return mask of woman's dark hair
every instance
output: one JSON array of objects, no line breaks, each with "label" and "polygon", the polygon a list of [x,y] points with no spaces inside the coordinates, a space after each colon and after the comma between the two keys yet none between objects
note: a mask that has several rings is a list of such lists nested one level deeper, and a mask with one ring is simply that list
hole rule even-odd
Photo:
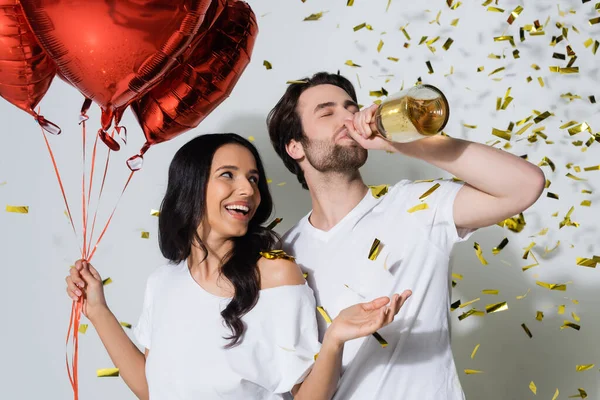
[{"label": "woman's dark hair", "polygon": [[227,348],[237,345],[241,340],[245,331],[245,326],[241,318],[255,306],[258,300],[260,285],[260,276],[257,266],[260,251],[272,249],[279,239],[273,231],[262,226],[272,214],[273,204],[267,183],[265,171],[257,150],[248,140],[236,134],[226,133],[222,134],[207,134],[194,138],[178,150],[170,164],[167,189],[161,205],[159,217],[159,243],[162,255],[173,263],[180,263],[187,259],[190,254],[193,245],[198,245],[207,255],[207,250],[196,230],[205,217],[206,209],[206,191],[214,155],[219,148],[227,144],[235,144],[247,148],[254,156],[259,175],[258,188],[261,198],[261,202],[249,224],[247,232],[244,236],[230,238],[233,245],[231,251],[222,259],[221,274],[230,281],[235,290],[234,297],[221,313],[226,325],[232,331],[232,335],[226,338],[229,342]]},{"label": "woman's dark hair", "polygon": [[268,129],[271,142],[275,150],[289,171],[296,175],[298,180],[304,189],[308,189],[304,174],[298,163],[286,152],[286,147],[292,139],[301,142],[306,139],[305,137],[301,119],[297,111],[298,100],[303,92],[312,87],[320,85],[328,84],[337,86],[346,91],[353,101],[357,103],[357,98],[355,90],[351,82],[346,78],[338,74],[333,74],[326,72],[320,72],[315,74],[310,78],[303,78],[294,83],[290,84],[282,97],[268,115],[267,120]]}]

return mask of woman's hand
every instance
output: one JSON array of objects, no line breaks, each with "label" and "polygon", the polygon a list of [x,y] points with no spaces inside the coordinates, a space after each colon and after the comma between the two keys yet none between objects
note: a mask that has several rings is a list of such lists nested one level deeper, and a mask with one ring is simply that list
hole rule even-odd
[{"label": "woman's hand", "polygon": [[70,271],[70,275],[66,277],[67,287],[67,293],[74,301],[78,301],[83,295],[83,307],[82,312],[92,323],[95,316],[104,310],[108,309],[104,293],[102,280],[99,274],[91,264],[84,260],[78,260]]},{"label": "woman's hand", "polygon": [[411,290],[406,290],[400,295],[396,294],[392,296],[391,302],[389,297],[381,297],[367,303],[360,303],[342,310],[326,331],[326,335],[336,342],[342,344],[350,340],[370,335],[385,326],[391,323],[405,302],[412,294]]}]

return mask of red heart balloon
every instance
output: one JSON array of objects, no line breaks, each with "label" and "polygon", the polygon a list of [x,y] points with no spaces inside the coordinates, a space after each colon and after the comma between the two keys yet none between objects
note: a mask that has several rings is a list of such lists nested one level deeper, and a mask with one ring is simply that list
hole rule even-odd
[{"label": "red heart balloon", "polygon": [[97,0],[76,1],[68,0],[20,0],[21,5],[28,23],[40,44],[56,64],[62,75],[87,98],[91,99],[102,107],[102,126],[105,131],[111,126],[114,113],[145,93],[150,87],[158,82],[175,63],[177,57],[186,50],[195,36],[202,28],[207,29],[212,24],[219,6],[224,0]]},{"label": "red heart balloon", "polygon": [[37,114],[34,109],[45,95],[56,73],[56,66],[38,44],[25,19],[22,11],[16,0],[0,0],[0,96],[19,108],[34,116],[46,131],[55,134],[60,133],[60,129],[56,126]]},{"label": "red heart balloon", "polygon": [[251,56],[258,31],[255,16],[247,2],[231,0],[206,36],[193,42],[198,42],[196,48],[192,46],[184,58],[185,62],[175,68],[156,86],[138,100],[131,104],[133,112],[144,131],[146,142],[140,153],[129,160],[128,165],[133,171],[141,168],[143,154],[153,145],[169,140],[195,127],[222,102],[228,97],[248,64]]}]

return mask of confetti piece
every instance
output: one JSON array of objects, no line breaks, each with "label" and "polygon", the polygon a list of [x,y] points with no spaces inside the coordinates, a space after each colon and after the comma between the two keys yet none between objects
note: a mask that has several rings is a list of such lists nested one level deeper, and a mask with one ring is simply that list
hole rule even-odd
[{"label": "confetti piece", "polygon": [[537,395],[537,388],[534,382],[532,380],[529,385],[529,389],[535,394]]},{"label": "confetti piece", "polygon": [[384,348],[388,346],[388,343],[379,333],[375,332],[371,335],[378,341],[382,348]]},{"label": "confetti piece", "polygon": [[[287,83],[285,84],[304,84],[309,82],[305,80],[289,80],[285,82]],[[271,180],[269,178],[268,182],[269,184]]]},{"label": "confetti piece", "polygon": [[561,221],[559,225],[559,229],[561,229],[565,226],[570,226],[579,227],[579,223],[575,222],[572,221],[570,217],[573,211],[574,211],[574,207],[572,206],[568,212],[563,220],[564,221]]},{"label": "confetti piece", "polygon": [[570,398],[580,398],[584,399],[588,396],[585,390],[581,388],[578,388],[579,395],[574,395],[568,397]]},{"label": "confetti piece", "polygon": [[448,38],[442,47],[445,51],[448,51],[451,46],[453,42],[453,39],[449,38]]},{"label": "confetti piece", "polygon": [[317,12],[319,13],[314,13],[303,19],[305,20],[302,21],[315,21],[320,20],[324,13],[325,12]]},{"label": "confetti piece", "polygon": [[492,249],[492,253],[495,255],[499,254],[501,250],[503,250],[505,247],[509,242],[508,238],[504,238],[498,246]]},{"label": "confetti piece", "polygon": [[484,289],[483,291],[482,289],[482,294],[491,295],[497,295],[499,294],[499,290],[493,289]]},{"label": "confetti piece", "polygon": [[308,273],[303,273],[304,280],[305,279],[309,278],[308,277]]},{"label": "confetti piece", "polygon": [[554,193],[548,192],[547,195],[547,197],[552,198],[557,200],[559,199],[559,195],[558,195]]},{"label": "confetti piece", "polygon": [[426,65],[428,69],[428,73],[431,74],[435,73],[433,69],[430,61],[426,61]]},{"label": "confetti piece", "polygon": [[521,325],[527,335],[531,338],[532,338],[532,334],[531,332],[525,323],[522,323]]},{"label": "confetti piece", "polygon": [[581,318],[580,320],[580,317],[574,312],[571,313],[572,316],[576,322],[580,322]]},{"label": "confetti piece", "polygon": [[537,285],[545,288],[550,290],[565,291],[566,291],[567,287],[566,284],[551,284],[540,281],[536,281],[536,283]]},{"label": "confetti piece", "polygon": [[542,161],[537,165],[540,166],[550,166],[550,167],[553,173],[555,170],[555,164],[547,157],[543,157]]},{"label": "confetti piece", "polygon": [[107,278],[102,281],[103,286],[105,286],[114,282],[112,280],[110,277]]},{"label": "confetti piece", "polygon": [[158,217],[160,216],[160,212],[159,210],[151,209],[150,215],[153,216]]},{"label": "confetti piece", "polygon": [[399,58],[393,57],[387,57],[387,59],[394,62],[398,62],[399,60]]},{"label": "confetti piece", "polygon": [[523,10],[523,7],[521,6],[517,6],[511,13],[511,14],[508,18],[507,22],[512,25],[512,24],[520,14]]},{"label": "confetti piece", "polygon": [[271,230],[275,228],[278,224],[282,222],[283,218],[275,218],[272,222],[267,225],[266,229]]},{"label": "confetti piece", "polygon": [[131,329],[132,328],[132,324],[125,322],[120,322],[120,325],[124,327],[125,328]]},{"label": "confetti piece", "polygon": [[414,213],[414,212],[428,209],[429,207],[427,203],[421,203],[423,204],[419,204],[407,210],[408,213]]},{"label": "confetti piece", "polygon": [[576,368],[576,372],[581,372],[590,370],[594,368],[595,364],[589,364],[585,365],[577,365]]},{"label": "confetti piece", "polygon": [[508,306],[506,302],[506,301],[502,302],[487,305],[486,308],[486,313],[490,314],[503,311],[508,310]]},{"label": "confetti piece", "polygon": [[142,231],[141,234],[141,238],[144,239],[149,239],[150,235],[150,233],[146,231]]},{"label": "confetti piece", "polygon": [[455,279],[459,280],[463,280],[463,275],[455,273],[452,273],[452,277]]},{"label": "confetti piece", "polygon": [[544,313],[541,311],[537,311],[536,314],[536,320],[538,321],[542,321],[544,317]]},{"label": "confetti piece", "polygon": [[436,190],[441,186],[439,185],[441,184],[437,183],[434,185],[419,197],[419,200],[424,200],[428,197]]},{"label": "confetti piece", "polygon": [[480,245],[476,242],[474,242],[474,245],[475,253],[482,265],[488,265],[488,263],[485,259],[482,254],[482,251]]},{"label": "confetti piece", "polygon": [[546,112],[542,113],[535,118],[534,119],[534,123],[539,124],[537,123],[541,122],[549,117],[553,114],[548,111],[544,111]]},{"label": "confetti piece", "polygon": [[400,32],[401,30],[402,32],[406,38],[406,39],[410,41],[411,39],[411,38],[406,30],[406,28],[408,25],[408,24],[400,28]]},{"label": "confetti piece", "polygon": [[79,333],[84,334],[86,333],[89,326],[87,325],[89,324],[80,324],[79,329],[78,328]]},{"label": "confetti piece", "polygon": [[381,243],[379,239],[375,238],[373,242],[369,251],[368,258],[369,260],[374,261],[376,260],[382,248],[382,247]]},{"label": "confetti piece", "polygon": [[7,205],[6,208],[6,212],[17,213],[24,214],[28,214],[29,210],[29,206],[15,206]]},{"label": "confetti piece", "polygon": [[354,5],[354,0],[347,0],[347,6],[349,7]]},{"label": "confetti piece", "polygon": [[452,311],[453,311],[459,308],[461,304],[461,300],[459,300],[451,304],[450,309]]},{"label": "confetti piece", "polygon": [[559,315],[563,315],[566,309],[566,306],[564,305],[560,305],[558,308],[558,313]]},{"label": "confetti piece", "polygon": [[281,182],[276,185],[280,187],[287,185],[286,184],[286,182]]},{"label": "confetti piece", "polygon": [[373,186],[369,186],[370,189],[373,197],[377,199],[387,194],[389,189],[389,185],[385,184],[381,185]]},{"label": "confetti piece", "polygon": [[477,127],[477,125],[473,125],[463,124],[464,127],[471,129],[476,129]]},{"label": "confetti piece", "polygon": [[265,60],[263,62],[263,67],[264,65],[267,70],[271,70],[272,69],[272,65],[269,61]]},{"label": "confetti piece", "polygon": [[255,137],[253,136],[249,136],[248,139],[250,142],[254,142],[255,141]]},{"label": "confetti piece", "polygon": [[515,47],[515,44],[513,36],[500,36],[498,37],[494,37],[494,41],[496,42],[507,41],[514,47]]},{"label": "confetti piece", "polygon": [[476,310],[477,309],[472,309],[462,314],[458,317],[459,321],[461,321],[472,315],[479,316],[483,316],[486,314],[482,311]]},{"label": "confetti piece", "polygon": [[521,300],[525,298],[526,298],[529,293],[531,289],[528,289],[526,293],[523,295],[516,296],[517,301],[518,300]]},{"label": "confetti piece", "polygon": [[317,308],[318,311],[327,323],[330,324],[333,322],[323,307],[319,306]]},{"label": "confetti piece", "polygon": [[474,374],[480,374],[484,372],[479,370],[466,369],[464,370],[465,374],[469,375]]},{"label": "confetti piece", "polygon": [[97,372],[97,377],[118,377],[119,375],[119,369],[117,368],[109,368],[105,369],[98,369]]},{"label": "confetti piece", "polygon": [[381,88],[381,90],[375,91],[370,91],[368,96],[377,97],[387,96],[388,94],[387,90],[384,89],[386,88]]},{"label": "confetti piece", "polygon": [[384,44],[383,40],[380,40],[377,47],[377,52],[379,53],[381,50]]},{"label": "confetti piece", "polygon": [[459,19],[455,19],[451,21],[450,25],[456,27],[458,25]]},{"label": "confetti piece", "polygon": [[583,200],[580,204],[581,206],[590,207],[592,203],[591,202],[590,200]]},{"label": "confetti piece", "polygon": [[552,399],[552,400],[556,400],[557,399],[559,395],[559,391],[558,388],[557,388]]},{"label": "confetti piece", "polygon": [[492,128],[492,135],[499,137],[505,140],[510,141],[511,139],[511,135],[509,132],[500,130],[495,128]]},{"label": "confetti piece", "polygon": [[460,308],[464,308],[469,306],[474,303],[480,301],[480,298],[476,298],[476,299],[471,300],[465,303],[460,305]]},{"label": "confetti piece", "polygon": [[574,329],[578,331],[580,330],[580,325],[576,324],[572,322],[568,321],[565,320],[562,326],[561,325],[561,330],[563,329],[570,328]]},{"label": "confetti piece", "polygon": [[595,104],[596,102],[595,96],[594,95],[590,95],[592,96],[589,96],[589,99],[590,103]]},{"label": "confetti piece", "polygon": [[477,344],[471,354],[471,359],[475,359],[474,358],[480,346],[480,344]]},{"label": "confetti piece", "polygon": [[289,255],[282,250],[272,250],[268,251],[263,251],[258,253],[263,257],[267,259],[283,259],[291,261],[295,261],[295,257]]},{"label": "confetti piece", "polygon": [[596,268],[598,262],[599,264],[600,260],[600,256],[594,256],[590,259],[591,258],[582,258],[578,257],[576,260],[577,265],[592,268]]},{"label": "confetti piece", "polygon": [[600,23],[600,17],[595,17],[597,18],[593,18],[589,20],[590,27],[592,25],[594,25]]}]

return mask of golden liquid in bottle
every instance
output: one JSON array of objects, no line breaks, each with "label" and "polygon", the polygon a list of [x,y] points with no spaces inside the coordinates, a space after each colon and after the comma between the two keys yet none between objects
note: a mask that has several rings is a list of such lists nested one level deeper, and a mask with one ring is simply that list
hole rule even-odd
[{"label": "golden liquid in bottle", "polygon": [[375,122],[379,131],[388,139],[400,143],[413,141],[420,138],[434,135],[442,130],[447,120],[448,112],[447,104],[442,98],[430,99],[416,99],[412,97],[407,96],[390,100],[383,103],[378,109],[375,116]]}]

